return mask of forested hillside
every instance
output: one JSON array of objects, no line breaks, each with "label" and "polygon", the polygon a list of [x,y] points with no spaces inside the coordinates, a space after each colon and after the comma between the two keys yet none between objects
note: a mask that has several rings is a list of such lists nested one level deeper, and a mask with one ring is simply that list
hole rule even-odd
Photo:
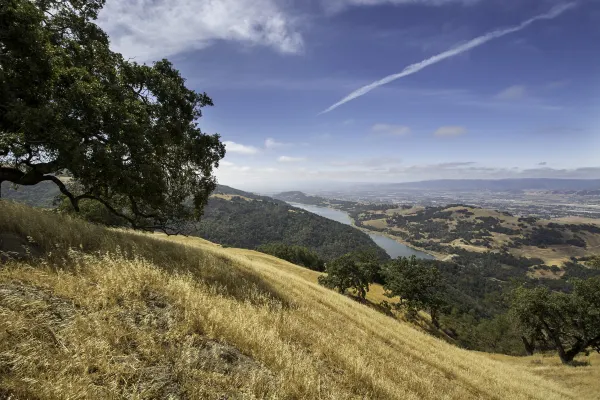
[{"label": "forested hillside", "polygon": [[211,241],[230,246],[253,249],[263,244],[279,242],[287,244],[307,247],[326,260],[338,257],[351,251],[361,249],[373,249],[383,259],[388,258],[387,254],[371,240],[368,235],[354,228],[289,205],[282,201],[241,191],[220,185],[209,200],[199,228],[194,234]]}]

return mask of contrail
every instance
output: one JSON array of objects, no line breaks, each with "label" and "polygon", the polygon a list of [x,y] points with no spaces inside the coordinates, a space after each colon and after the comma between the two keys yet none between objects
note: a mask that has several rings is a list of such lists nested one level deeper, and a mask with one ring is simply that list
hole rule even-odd
[{"label": "contrail", "polygon": [[540,20],[546,20],[555,18],[576,5],[576,2],[572,2],[556,6],[547,13],[533,17],[523,22],[519,25],[493,31],[471,40],[468,42],[455,48],[451,49],[422,61],[408,66],[399,73],[390,75],[384,78],[358,89],[320,113],[318,115],[326,113],[348,102],[365,94],[378,87],[386,84],[403,77],[411,75],[431,65],[460,54],[484,44],[494,39],[519,31]]}]

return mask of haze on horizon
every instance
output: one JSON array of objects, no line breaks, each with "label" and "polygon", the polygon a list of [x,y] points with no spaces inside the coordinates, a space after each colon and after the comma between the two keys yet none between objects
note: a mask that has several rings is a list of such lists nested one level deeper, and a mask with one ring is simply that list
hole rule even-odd
[{"label": "haze on horizon", "polygon": [[600,108],[600,1],[527,0],[516,2],[493,0],[321,0],[315,2],[272,0],[224,0],[216,4],[207,0],[156,0],[150,4],[142,0],[108,0],[98,23],[108,32],[114,49],[142,63],[168,57],[187,79],[189,87],[212,96],[216,107],[207,108],[198,124],[207,133],[220,132],[228,151],[216,174],[220,183],[245,189],[271,190],[314,187],[353,182],[402,182],[435,179],[562,178],[600,178],[599,148]]}]

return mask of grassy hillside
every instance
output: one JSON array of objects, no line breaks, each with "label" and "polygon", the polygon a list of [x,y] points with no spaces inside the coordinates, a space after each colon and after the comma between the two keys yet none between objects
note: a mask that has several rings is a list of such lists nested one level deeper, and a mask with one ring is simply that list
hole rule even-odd
[{"label": "grassy hillside", "polygon": [[[367,234],[351,227],[291,206],[283,201],[246,192],[220,184],[210,198],[198,229],[190,233],[222,245],[254,249],[261,245],[277,242],[307,247],[326,260],[339,257],[349,252],[360,249],[373,249],[383,260],[390,257]],[[3,185],[2,197],[30,205],[50,208],[59,192],[54,183],[44,183],[35,186],[12,188],[8,185]]]},{"label": "grassy hillside", "polygon": [[[13,251],[15,259],[2,264],[0,274],[0,396],[19,399],[86,398],[164,398],[401,399],[473,399],[477,398],[544,399],[584,398],[567,381],[564,385],[537,374],[531,365],[492,360],[484,354],[458,349],[314,283],[302,268],[254,251],[224,248],[196,238],[169,237],[108,229],[24,206],[0,201],[0,228],[3,250]],[[591,367],[580,367],[584,374],[599,372]]]}]

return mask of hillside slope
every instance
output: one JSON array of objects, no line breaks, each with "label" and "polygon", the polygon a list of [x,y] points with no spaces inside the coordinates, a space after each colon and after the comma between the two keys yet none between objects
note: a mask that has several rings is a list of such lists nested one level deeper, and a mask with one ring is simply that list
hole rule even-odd
[{"label": "hillside slope", "polygon": [[198,229],[193,235],[224,245],[253,249],[263,244],[278,242],[307,247],[317,253],[321,258],[328,260],[339,257],[349,252],[361,249],[371,249],[382,259],[390,259],[386,252],[380,247],[365,233],[357,229],[292,206],[280,200],[245,192],[225,186],[219,185],[209,200]]},{"label": "hillside slope", "polygon": [[532,373],[528,367],[492,360],[486,355],[459,349],[320,286],[305,277],[305,269],[263,254],[241,249],[225,249],[200,239],[163,236],[113,230],[0,200],[0,228],[3,250],[13,251],[13,259],[0,267],[0,396],[16,398],[161,398],[404,399],[575,399],[576,392]]},{"label": "hillside slope", "polygon": [[[387,253],[380,247],[364,232],[343,224],[291,206],[285,202],[268,197],[257,195],[219,184],[205,208],[203,216],[197,230],[190,234],[224,245],[251,249],[255,249],[261,245],[278,242],[290,245],[297,245],[309,248],[326,261],[359,249],[371,249],[382,259],[389,259]],[[33,206],[52,208],[55,199],[60,193],[53,183],[44,182],[35,186],[25,186],[14,189],[6,183],[2,185],[2,197]]]}]

